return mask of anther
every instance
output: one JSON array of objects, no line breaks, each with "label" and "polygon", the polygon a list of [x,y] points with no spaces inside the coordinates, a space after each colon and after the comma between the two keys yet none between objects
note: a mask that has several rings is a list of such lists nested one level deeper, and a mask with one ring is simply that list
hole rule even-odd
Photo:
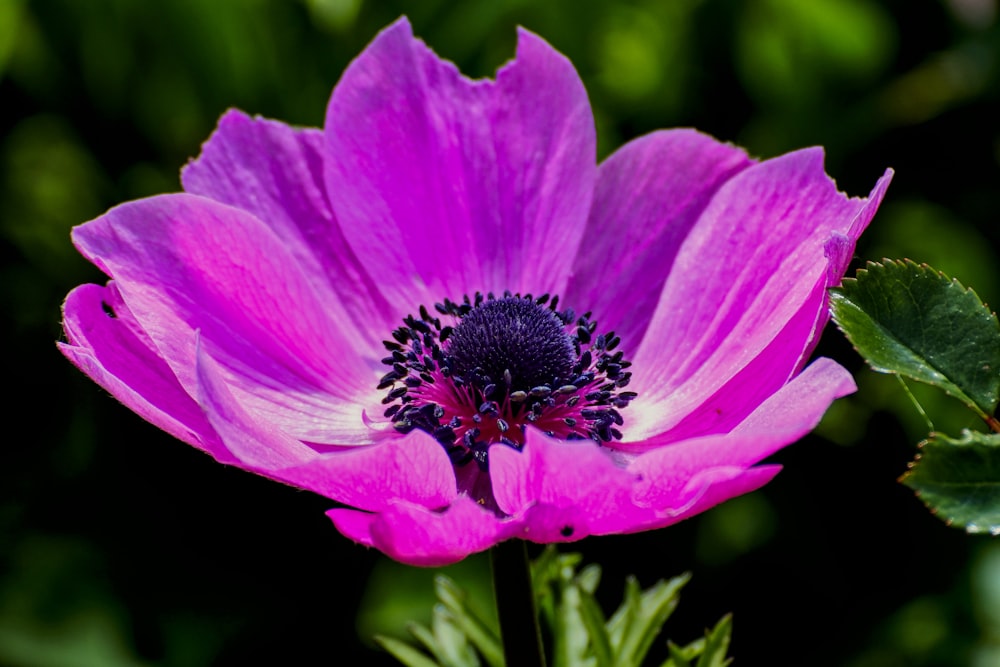
[{"label": "anther", "polygon": [[[621,438],[622,410],[635,398],[635,392],[619,391],[631,381],[630,362],[623,359],[619,337],[612,332],[597,335],[597,323],[588,311],[577,317],[572,309],[558,310],[559,296],[504,293],[478,292],[455,301],[447,298],[406,317],[384,345],[388,353],[381,362],[391,368],[378,382],[378,390],[389,390],[382,402],[388,404],[383,413],[400,434],[419,429],[430,434],[441,443],[453,464],[460,467],[474,461],[483,471],[487,470],[489,446],[499,444],[521,449],[529,423],[550,436],[571,440],[590,439],[602,445]],[[435,314],[455,319],[444,324]]]}]

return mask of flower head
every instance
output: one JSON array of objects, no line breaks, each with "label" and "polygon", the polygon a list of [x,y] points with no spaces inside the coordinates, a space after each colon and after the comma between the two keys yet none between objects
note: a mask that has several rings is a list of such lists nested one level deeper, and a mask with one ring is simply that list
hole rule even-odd
[{"label": "flower head", "polygon": [[230,111],[182,175],[184,192],[128,202],[73,230],[76,248],[111,278],[105,286],[82,285],[70,293],[64,307],[65,342],[59,347],[73,363],[145,419],[224,462],[315,492],[344,505],[328,513],[342,534],[404,562],[428,565],[448,563],[512,537],[547,542],[660,528],[767,483],[779,468],[756,463],[810,431],[832,400],[855,389],[849,373],[827,358],[804,366],[828,317],[826,289],[840,282],[858,236],[870,221],[892,176],[887,171],[867,199],[849,199],[824,175],[822,150],[807,149],[762,162],[691,129],[661,131],[635,139],[597,166],[593,119],[583,86],[570,63],[536,35],[520,31],[516,58],[488,81],[471,81],[415,39],[405,18],[388,28],[351,64],[332,93],[323,130],[296,128]]}]

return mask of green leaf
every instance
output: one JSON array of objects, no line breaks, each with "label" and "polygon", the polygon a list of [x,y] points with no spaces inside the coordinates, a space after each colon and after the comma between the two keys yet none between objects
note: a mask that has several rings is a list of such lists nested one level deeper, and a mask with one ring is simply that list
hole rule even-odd
[{"label": "green leaf", "polygon": [[971,533],[1000,534],[1000,434],[988,434],[966,430],[958,440],[941,434],[934,434],[920,445],[920,453],[900,481],[913,489],[930,510],[948,524],[963,528]]},{"label": "green leaf", "polygon": [[726,657],[731,638],[732,620],[731,614],[726,614],[707,635],[703,651],[696,667],[726,667],[732,661]]},{"label": "green leaf", "polygon": [[404,642],[387,636],[376,635],[374,639],[376,643],[407,667],[439,667],[440,664],[428,657],[419,650]]},{"label": "green leaf", "polygon": [[437,605],[434,610],[432,618],[432,630],[436,645],[435,655],[443,667],[480,667],[480,662],[475,652],[470,644],[469,639],[457,622],[451,611],[442,605]]},{"label": "green leaf", "polygon": [[558,584],[556,615],[553,630],[553,657],[554,667],[585,667],[589,664],[590,648],[590,639],[587,626],[581,616],[580,588],[570,581],[564,580]]},{"label": "green leaf", "polygon": [[407,629],[414,638],[429,652],[430,656],[403,642],[383,636],[376,636],[376,641],[396,658],[407,665],[446,667],[481,667],[480,654],[491,667],[505,667],[503,651],[494,631],[465,604],[467,594],[457,586],[447,577],[439,575],[435,580],[435,591],[440,602],[433,608],[431,628],[415,623],[409,624]]},{"label": "green leaf", "polygon": [[614,656],[609,636],[606,628],[604,614],[594,596],[581,583],[578,587],[580,604],[579,610],[581,619],[591,640],[591,644],[597,667],[615,667]]},{"label": "green leaf", "polygon": [[634,619],[638,616],[640,604],[639,599],[639,588],[637,580],[631,575],[626,578],[626,585],[623,600],[619,607],[608,622],[607,626],[612,645],[617,655],[620,653],[626,634]]},{"label": "green leaf", "polygon": [[576,567],[582,560],[582,555],[578,553],[561,554],[550,544],[530,566],[533,587],[535,592],[538,609],[542,623],[548,627],[554,628],[556,624],[556,612],[557,598],[563,581],[571,577]]},{"label": "green leaf", "polygon": [[670,656],[660,667],[691,667],[690,661],[699,657],[704,651],[706,638],[702,637],[693,641],[685,646],[679,646],[673,642],[668,640],[667,645]]},{"label": "green leaf", "polygon": [[698,657],[698,661],[695,667],[727,667],[733,660],[726,657],[731,638],[731,614],[727,614],[711,630],[707,631],[705,637],[697,639],[682,647],[668,641],[669,657],[660,667],[691,667],[691,661]]},{"label": "green leaf", "polygon": [[452,621],[482,655],[491,667],[505,667],[505,662],[501,640],[488,625],[471,609],[465,603],[465,593],[450,579],[442,575],[435,578],[435,589],[438,597],[451,614]]},{"label": "green leaf", "polygon": [[579,585],[581,589],[589,593],[593,594],[599,585],[602,572],[600,566],[596,564],[591,564],[586,566],[574,577],[574,581]]},{"label": "green leaf", "polygon": [[612,637],[621,636],[620,641],[615,643],[616,653],[616,664],[627,665],[640,665],[666,621],[679,604],[679,592],[690,579],[690,574],[686,573],[667,581],[661,580],[645,591],[638,593],[638,585],[630,578],[626,590],[626,611],[620,618],[617,612],[609,624]]},{"label": "green leaf", "polygon": [[974,292],[926,265],[918,265],[911,261],[882,260],[858,271],[856,279],[846,279],[842,287],[831,290],[831,307],[835,322],[873,369],[879,372],[899,374],[940,388],[957,398],[990,423],[1000,395],[1000,326],[995,315],[985,306]]},{"label": "green leaf", "polygon": [[415,639],[416,639],[434,656],[438,663],[442,661],[441,657],[442,653],[438,646],[438,641],[434,634],[431,630],[418,623],[409,623],[406,628]]}]

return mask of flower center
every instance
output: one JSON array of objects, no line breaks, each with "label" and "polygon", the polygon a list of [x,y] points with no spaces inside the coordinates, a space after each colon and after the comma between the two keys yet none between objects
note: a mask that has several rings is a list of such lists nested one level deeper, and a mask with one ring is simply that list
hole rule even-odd
[{"label": "flower center", "polygon": [[483,378],[488,383],[504,381],[499,390],[528,391],[536,386],[547,384],[555,378],[569,379],[576,359],[573,339],[567,333],[563,322],[554,311],[531,300],[514,297],[505,297],[497,300],[489,300],[468,312],[453,331],[446,348],[452,374],[465,378]]},{"label": "flower center", "polygon": [[454,321],[447,325],[422,306],[418,317],[410,315],[384,344],[390,355],[381,361],[393,369],[382,377],[378,388],[390,390],[382,402],[388,406],[384,414],[402,434],[419,428],[437,438],[458,467],[475,460],[482,471],[488,468],[488,447],[498,443],[518,449],[523,445],[525,429],[531,425],[551,436],[570,440],[590,438],[601,445],[621,438],[621,412],[637,394],[622,390],[632,377],[622,351],[615,351],[621,340],[612,332],[594,336],[597,326],[588,312],[577,318],[572,309],[558,310],[558,297],[506,294],[499,298],[478,293],[459,304],[448,299],[434,306],[439,314]]}]

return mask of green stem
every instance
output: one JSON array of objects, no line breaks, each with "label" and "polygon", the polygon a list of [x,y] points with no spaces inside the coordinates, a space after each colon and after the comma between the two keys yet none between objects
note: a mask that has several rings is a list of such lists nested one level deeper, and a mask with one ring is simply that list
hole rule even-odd
[{"label": "green stem", "polygon": [[545,667],[545,661],[525,542],[517,538],[495,545],[490,551],[494,588],[503,647],[507,667]]},{"label": "green stem", "polygon": [[934,432],[935,429],[933,424],[926,412],[911,391],[901,375],[895,374],[894,376],[915,408],[924,420],[927,426],[929,432]]}]

